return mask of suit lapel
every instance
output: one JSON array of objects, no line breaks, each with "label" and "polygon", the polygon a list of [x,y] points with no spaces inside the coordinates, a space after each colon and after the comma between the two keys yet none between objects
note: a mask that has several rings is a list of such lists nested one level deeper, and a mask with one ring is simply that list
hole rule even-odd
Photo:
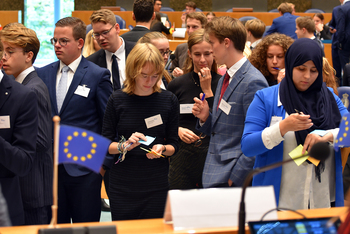
[{"label": "suit lapel", "polygon": [[12,79],[5,75],[4,73],[4,75],[1,82],[0,83],[0,111],[3,105],[7,100],[11,94],[11,90],[12,86],[11,85],[8,81],[8,79]]},{"label": "suit lapel", "polygon": [[106,55],[105,50],[101,49],[101,52],[98,59],[99,59],[98,64],[100,67],[107,68]]},{"label": "suit lapel", "polygon": [[36,71],[33,71],[29,73],[25,78],[22,83],[24,85],[28,84],[30,80],[34,77],[35,77]]},{"label": "suit lapel", "polygon": [[[242,66],[234,75],[224,94],[222,99],[228,102],[229,98],[230,98],[234,91],[240,83],[244,78],[245,74],[247,73],[247,69],[249,64],[247,60]],[[215,123],[218,119],[220,115],[221,115],[223,111],[219,108],[218,109],[214,115],[213,123]],[[216,99],[215,97],[214,103],[216,103],[216,106],[214,107],[217,107],[220,94],[223,81],[223,77],[221,80],[220,78],[220,89],[217,93],[218,98]]]},{"label": "suit lapel", "polygon": [[[83,56],[82,59],[74,75],[71,85],[70,85],[64,100],[62,105],[60,113],[62,113],[65,109],[65,108],[68,104],[70,100],[73,96],[78,86],[81,82],[86,72],[87,67],[88,67],[87,61]],[[57,107],[57,104],[56,105]]]},{"label": "suit lapel", "polygon": [[54,111],[55,115],[58,115],[57,103],[56,94],[56,86],[57,74],[59,67],[59,61],[54,63],[53,63],[50,68],[48,76],[48,81],[49,85],[48,86],[51,102],[52,107]]}]

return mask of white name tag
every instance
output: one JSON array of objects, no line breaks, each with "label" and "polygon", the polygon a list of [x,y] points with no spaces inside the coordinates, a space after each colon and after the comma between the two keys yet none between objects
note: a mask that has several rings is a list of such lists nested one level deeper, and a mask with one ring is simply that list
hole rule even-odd
[{"label": "white name tag", "polygon": [[221,99],[219,107],[226,115],[229,115],[231,107],[232,106],[225,101],[226,100]]},{"label": "white name tag", "polygon": [[89,88],[84,85],[83,86],[79,85],[74,93],[75,94],[82,96],[86,98],[87,98],[90,91],[90,88]]},{"label": "white name tag", "polygon": [[10,128],[10,116],[8,115],[6,116],[0,116],[0,129],[6,129]]},{"label": "white name tag", "polygon": [[281,120],[282,122],[282,117],[278,116],[272,116],[270,124],[270,126],[274,126],[273,125],[280,122]]},{"label": "white name tag", "polygon": [[153,116],[145,119],[145,122],[148,129],[156,126],[161,125],[163,124],[162,119],[160,114]]},{"label": "white name tag", "polygon": [[192,108],[194,104],[180,104],[180,114],[192,114]]}]

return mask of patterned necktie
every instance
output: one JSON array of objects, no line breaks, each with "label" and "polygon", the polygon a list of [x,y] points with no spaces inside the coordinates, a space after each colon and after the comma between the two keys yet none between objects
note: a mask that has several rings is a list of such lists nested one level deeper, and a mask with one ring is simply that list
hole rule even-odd
[{"label": "patterned necktie", "polygon": [[62,75],[58,85],[56,93],[57,105],[58,112],[60,112],[61,108],[67,92],[67,88],[68,72],[70,68],[68,66],[64,66],[62,69]]},{"label": "patterned necktie", "polygon": [[217,110],[218,110],[221,100],[229,84],[229,81],[230,77],[227,72],[226,72],[223,82],[223,84],[221,90],[220,98],[218,102]]},{"label": "patterned necktie", "polygon": [[113,54],[112,57],[112,72],[113,86],[113,90],[117,90],[121,88],[120,81],[119,73],[119,69],[116,55]]}]

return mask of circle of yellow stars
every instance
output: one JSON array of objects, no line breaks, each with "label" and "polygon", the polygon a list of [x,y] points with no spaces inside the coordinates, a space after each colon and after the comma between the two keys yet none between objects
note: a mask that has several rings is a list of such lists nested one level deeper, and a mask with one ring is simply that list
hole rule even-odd
[{"label": "circle of yellow stars", "polygon": [[64,143],[64,152],[69,159],[73,159],[73,161],[78,161],[79,159],[84,162],[88,159],[92,159],[93,156],[96,152],[97,145],[94,141],[94,138],[91,136],[87,136],[87,134],[86,132],[82,132],[81,135],[83,138],[88,137],[88,141],[92,142],[91,143],[91,148],[88,154],[86,155],[80,156],[74,155],[71,153],[69,151],[68,147],[70,143],[73,139],[74,137],[78,137],[79,136],[79,132],[75,131],[72,135],[67,136],[67,140]]},{"label": "circle of yellow stars", "polygon": [[349,125],[348,127],[349,123],[349,120],[348,122],[347,117],[343,117],[343,121],[345,121],[345,132],[342,134],[344,135],[338,136],[338,139],[336,139],[335,143],[342,142],[344,138],[346,138],[348,133],[347,133],[349,130]]}]

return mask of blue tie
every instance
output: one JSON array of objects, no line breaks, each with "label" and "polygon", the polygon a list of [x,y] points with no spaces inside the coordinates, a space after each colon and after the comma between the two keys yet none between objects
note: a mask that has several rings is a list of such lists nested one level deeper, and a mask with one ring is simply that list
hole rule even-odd
[{"label": "blue tie", "polygon": [[113,90],[117,90],[121,88],[120,81],[119,73],[119,69],[116,55],[113,54],[112,57],[112,72],[113,86]]},{"label": "blue tie", "polygon": [[64,66],[62,69],[62,75],[58,85],[56,94],[57,104],[58,113],[60,112],[61,108],[67,92],[67,88],[68,72],[70,68],[68,66]]}]

